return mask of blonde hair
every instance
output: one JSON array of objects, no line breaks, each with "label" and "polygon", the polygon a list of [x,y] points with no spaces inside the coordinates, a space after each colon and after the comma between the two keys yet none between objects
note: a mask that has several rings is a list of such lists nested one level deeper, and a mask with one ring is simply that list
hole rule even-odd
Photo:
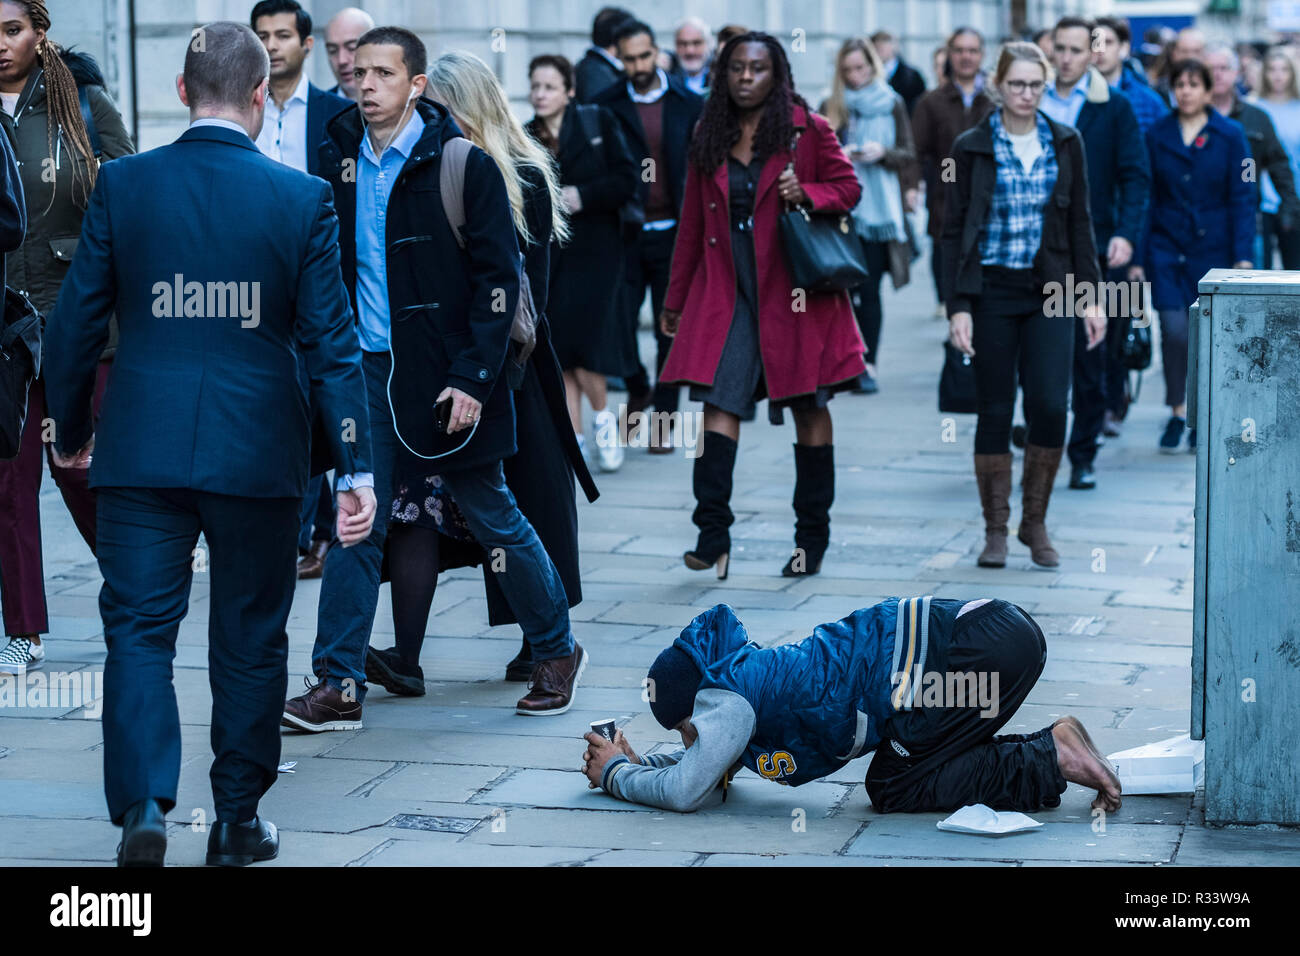
[{"label": "blonde hair", "polygon": [[529,135],[510,109],[504,92],[496,76],[480,58],[466,51],[452,51],[439,57],[428,69],[428,95],[448,108],[467,138],[495,161],[504,178],[516,229],[527,243],[534,242],[526,222],[524,186],[519,167],[532,166],[541,173],[551,200],[553,237],[561,243],[568,239],[570,232],[557,173],[551,155]]},{"label": "blonde hair", "polygon": [[1289,73],[1289,79],[1285,90],[1281,91],[1291,100],[1300,99],[1300,83],[1298,83],[1296,65],[1290,54],[1280,48],[1274,48],[1264,56],[1261,66],[1261,77],[1260,82],[1262,87],[1261,98],[1276,95],[1276,91],[1270,90],[1267,75],[1268,68],[1271,62],[1279,59],[1286,63]]},{"label": "blonde hair", "polygon": [[[1045,84],[1051,84],[1054,80],[1054,70],[1043,51],[1036,43],[1025,41],[1016,41],[1003,44],[999,50],[994,73],[993,84],[995,88],[1000,87],[1013,63],[1018,62],[1030,62],[1040,66],[1043,71]],[[1000,91],[997,98],[1001,100]]]},{"label": "blonde hair", "polygon": [[863,53],[874,71],[871,83],[886,83],[883,64],[871,40],[865,37],[854,37],[844,42],[836,56],[829,96],[824,105],[823,114],[829,122],[832,129],[840,129],[848,123],[848,113],[844,101],[845,86],[842,69],[844,61],[854,51]]}]

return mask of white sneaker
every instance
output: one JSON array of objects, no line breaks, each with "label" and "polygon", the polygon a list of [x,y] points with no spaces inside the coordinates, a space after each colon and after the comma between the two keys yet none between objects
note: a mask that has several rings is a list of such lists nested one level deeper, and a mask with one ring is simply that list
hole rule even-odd
[{"label": "white sneaker", "polygon": [[595,414],[594,426],[595,430],[595,443],[597,448],[600,468],[601,472],[616,472],[623,464],[625,453],[621,440],[618,417],[607,408]]},{"label": "white sneaker", "polygon": [[43,644],[34,644],[30,639],[14,637],[0,653],[0,672],[22,676],[28,671],[41,668],[45,660],[45,652]]}]

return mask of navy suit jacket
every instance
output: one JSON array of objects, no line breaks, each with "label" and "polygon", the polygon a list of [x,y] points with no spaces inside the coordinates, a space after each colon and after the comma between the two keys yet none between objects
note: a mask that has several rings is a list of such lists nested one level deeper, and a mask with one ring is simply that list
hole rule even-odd
[{"label": "navy suit jacket", "polygon": [[1089,191],[1097,251],[1104,257],[1112,236],[1124,237],[1134,248],[1133,264],[1141,262],[1140,243],[1143,237],[1150,196],[1151,174],[1146,148],[1134,110],[1125,95],[1110,88],[1098,74],[1093,74],[1097,93],[1091,94],[1080,110],[1075,126],[1083,138],[1089,182]]},{"label": "navy suit jacket", "polygon": [[325,125],[335,116],[352,105],[352,101],[333,91],[322,90],[309,82],[306,129],[307,172],[319,176],[319,149],[325,137]]},{"label": "navy suit jacket", "polygon": [[90,481],[94,487],[187,488],[234,496],[302,498],[307,485],[309,452],[308,396],[298,376],[299,354],[304,355],[312,401],[319,407],[338,474],[371,472],[368,412],[358,337],[339,262],[338,225],[329,184],[263,156],[244,133],[208,125],[191,129],[170,145],[103,165],[84,217],[80,242],[46,329],[46,393],[60,451],[71,454],[92,435],[91,399],[96,365],[115,311],[121,336],[97,431]]}]

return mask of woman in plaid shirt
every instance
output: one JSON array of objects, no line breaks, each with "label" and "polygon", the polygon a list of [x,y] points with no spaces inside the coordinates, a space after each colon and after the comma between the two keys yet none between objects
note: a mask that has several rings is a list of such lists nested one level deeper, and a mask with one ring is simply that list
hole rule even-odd
[{"label": "woman in plaid shirt", "polygon": [[1011,475],[1010,433],[1019,371],[1029,429],[1024,465],[1022,515],[1018,536],[1038,566],[1055,567],[1060,561],[1045,529],[1045,515],[1065,439],[1075,322],[1085,322],[1089,349],[1100,345],[1107,323],[1097,303],[1098,263],[1090,215],[1082,140],[1074,128],[1058,124],[1037,111],[1052,70],[1037,45],[1022,42],[1003,45],[993,79],[1001,107],[953,142],[950,168],[939,178],[947,194],[940,252],[952,344],[974,358],[979,410],[975,441],[975,469],[986,526],[986,540],[978,564],[998,568],[1006,565]]}]

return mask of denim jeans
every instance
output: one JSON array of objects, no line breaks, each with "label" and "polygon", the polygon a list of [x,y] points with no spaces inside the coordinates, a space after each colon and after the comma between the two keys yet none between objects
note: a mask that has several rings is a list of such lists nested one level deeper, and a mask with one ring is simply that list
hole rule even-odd
[{"label": "denim jeans", "polygon": [[534,529],[520,511],[513,494],[505,482],[502,464],[498,461],[489,465],[443,472],[441,476],[479,544],[486,553],[487,566],[497,574],[497,581],[520,625],[534,661],[565,657],[573,653],[573,640],[570,624],[568,599],[560,576]]},{"label": "denim jeans", "polygon": [[[393,474],[399,449],[386,390],[392,360],[389,353],[364,352],[363,363],[370,418],[372,468],[378,507],[370,536],[353,547],[331,547],[325,558],[318,611],[318,632],[311,660],[315,676],[363,702],[366,690],[364,663],[377,606],[384,546],[393,496]],[[444,472],[442,477],[486,555],[489,567],[499,568],[498,581],[520,624],[535,661],[564,657],[572,653],[573,641],[564,586],[550,558],[505,483],[501,461],[490,465]]]},{"label": "denim jeans", "polygon": [[330,488],[328,473],[310,477],[300,510],[300,528],[298,540],[299,553],[306,554],[315,541],[330,541],[334,533],[334,512],[333,495]]},{"label": "denim jeans", "polygon": [[385,541],[392,500],[392,477],[398,447],[387,395],[387,382],[392,363],[389,353],[363,352],[363,373],[367,391],[371,439],[371,462],[377,506],[371,535],[351,547],[330,547],[323,568],[318,613],[317,636],[312,657],[313,674],[361,702],[365,694],[364,659],[376,613]]}]

